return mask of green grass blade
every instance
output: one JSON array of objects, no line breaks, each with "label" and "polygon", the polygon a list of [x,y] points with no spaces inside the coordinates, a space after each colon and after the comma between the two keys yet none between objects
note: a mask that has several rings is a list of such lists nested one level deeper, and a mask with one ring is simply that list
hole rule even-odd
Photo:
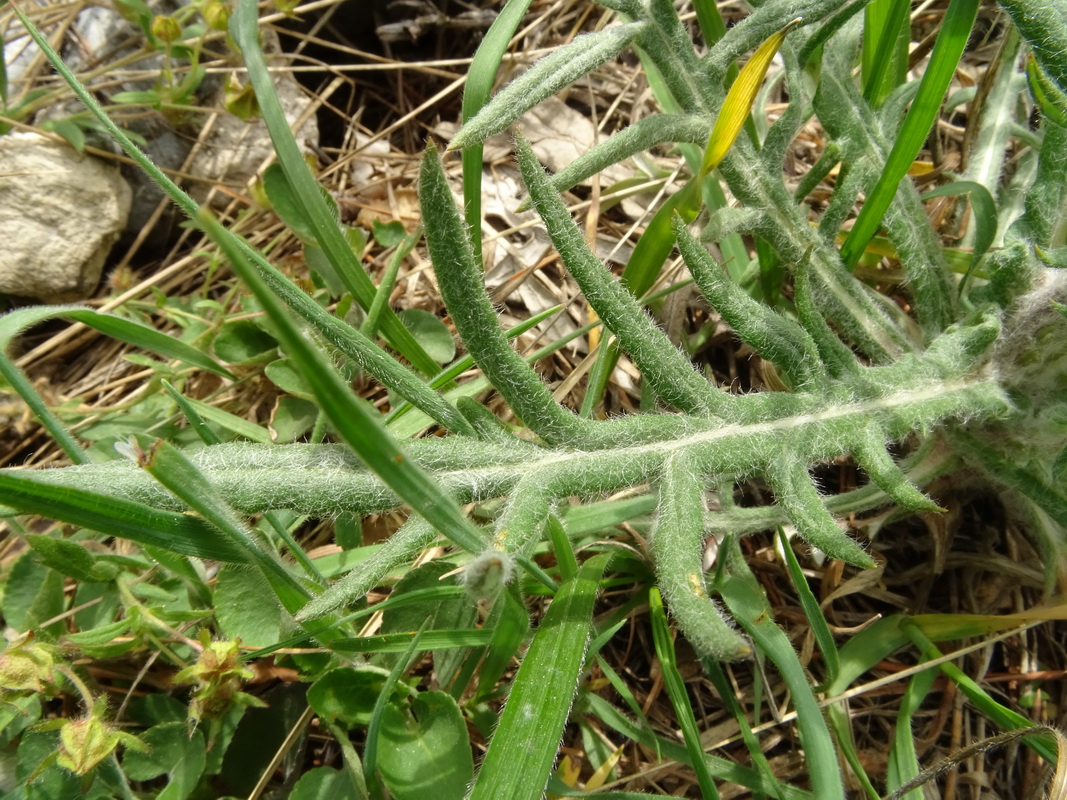
[{"label": "green grass blade", "polygon": [[[987,692],[957,666],[949,661],[939,665],[940,670],[953,681],[983,715],[1005,731],[1032,727],[1033,722],[1025,717],[995,701]],[[943,655],[913,620],[905,620],[901,626],[902,630],[921,651],[923,658],[931,660],[939,658]],[[1022,739],[1027,745],[1050,764],[1056,764],[1058,749],[1055,739],[1048,735],[1032,735]]]},{"label": "green grass blade", "polygon": [[[326,586],[326,581],[306,554],[290,533],[288,523],[278,511],[269,511],[264,516],[264,520],[273,528],[277,535],[285,544],[293,558],[299,562],[308,576],[321,586]],[[162,379],[161,383],[166,391],[175,401],[201,440],[209,446],[221,443],[221,440],[204,420],[191,401],[186,398],[171,385],[169,381]]]},{"label": "green grass blade", "polygon": [[0,476],[0,502],[20,513],[39,515],[113,536],[191,556],[235,563],[249,563],[245,552],[220,536],[217,531],[201,519],[187,515],[157,510],[133,501],[98,494],[83,490],[37,482],[30,473],[19,475],[4,471]]},{"label": "green grass blade", "polygon": [[[530,5],[531,0],[507,0],[482,40],[468,70],[464,87],[461,112],[462,124],[474,117],[487,103],[502,59],[510,42]],[[483,146],[480,141],[465,148],[462,153],[463,191],[466,221],[470,231],[472,247],[477,261],[482,261],[481,234],[481,183],[483,163]]]},{"label": "green grass blade", "polygon": [[967,283],[977,265],[992,246],[998,230],[999,224],[996,202],[986,185],[974,181],[958,180],[924,193],[921,199],[926,200],[942,196],[967,195],[974,213],[975,235],[971,260],[966,273],[959,286],[959,295],[964,296]]},{"label": "green grass blade", "polygon": [[166,379],[161,379],[162,386],[175,402],[189,423],[193,430],[204,444],[209,446],[222,443],[222,440],[209,426],[191,403]]},{"label": "green grass blade", "polygon": [[[402,632],[363,637],[349,637],[330,642],[330,649],[346,653],[403,653],[408,649],[416,632]],[[491,642],[493,634],[492,629],[449,629],[424,631],[420,640],[421,646],[426,650],[447,650],[486,646]]]},{"label": "green grass blade", "polygon": [[188,408],[203,419],[251,441],[263,444],[272,444],[270,432],[265,428],[251,421],[205,402],[191,398],[184,398],[183,408]]},{"label": "green grass blade", "polygon": [[820,800],[844,800],[844,788],[837,760],[837,752],[824,717],[810,685],[806,674],[785,634],[770,618],[770,611],[754,577],[750,573],[745,576],[731,575],[721,582],[721,596],[740,625],[751,638],[754,644],[777,668],[790,690],[797,715],[797,723],[800,739],[804,749],[813,793]]},{"label": "green grass blade", "polygon": [[[675,740],[656,736],[651,730],[640,727],[627,718],[606,700],[590,693],[582,699],[587,711],[607,726],[624,736],[647,747],[657,749],[665,758],[691,766],[690,756],[686,747]],[[711,774],[722,781],[728,781],[781,800],[822,800],[810,792],[777,782],[773,782],[757,771],[723,758],[704,754],[704,759]]]},{"label": "green grass blade", "polygon": [[87,464],[90,460],[82,446],[61,421],[51,411],[26,375],[8,356],[5,350],[0,349],[0,375],[19,396],[68,457],[73,464]]},{"label": "green grass blade", "polygon": [[788,538],[780,526],[777,530],[778,540],[785,558],[786,566],[804,612],[823,658],[827,671],[827,683],[832,682],[840,670],[839,654],[833,636],[817,599],[810,588]]},{"label": "green grass blade", "polygon": [[906,80],[908,61],[908,47],[910,27],[909,16],[911,5],[910,0],[874,0],[865,9],[862,61],[863,87],[864,98],[875,108],[880,107],[890,92]]},{"label": "green grass blade", "polygon": [[497,684],[517,654],[522,642],[526,639],[530,626],[529,614],[522,600],[522,596],[517,582],[513,582],[495,601],[493,610],[487,627],[491,627],[493,635],[478,673],[477,686],[474,699],[475,703],[483,701],[494,692]]},{"label": "green grass blade", "polygon": [[475,553],[482,549],[484,541],[456,503],[421,469],[406,459],[398,443],[384,430],[378,413],[357,397],[329,359],[301,332],[258,273],[225,235],[221,225],[204,212],[198,220],[230,260],[232,266],[253,293],[275,326],[278,338],[311,387],[323,411],[337,432],[369,468],[439,531],[461,547]]},{"label": "green grass blade", "polygon": [[716,3],[712,0],[694,0],[694,9],[696,13],[699,26],[706,45],[709,49],[722,38],[726,31],[726,27]]},{"label": "green grass blade", "polygon": [[264,549],[234,511],[218,494],[214,487],[180,450],[161,440],[143,459],[145,469],[172,493],[215,526],[232,545],[246,554],[246,560],[257,567],[283,607],[293,615],[306,604],[311,595],[281,563],[275,555]]},{"label": "green grass blade", "polygon": [[228,379],[235,379],[234,375],[200,350],[175,338],[140,323],[87,308],[60,306],[40,306],[17,309],[0,317],[0,349],[6,351],[14,337],[31,326],[50,319],[62,318],[81,323],[106,335],[135,346],[171,358],[182,361]]},{"label": "green grass blade", "polygon": [[647,800],[651,797],[655,800],[670,800],[677,795],[667,795],[639,792],[605,792],[587,793],[554,781],[549,788],[552,795],[563,797],[594,797],[598,800]]},{"label": "green grass blade", "polygon": [[[915,675],[909,682],[901,701],[898,712],[887,772],[886,787],[887,791],[894,791],[919,774],[919,767],[911,722],[937,677],[937,671],[932,667]],[[923,800],[923,791],[917,790],[904,796],[901,800]]]},{"label": "green grass blade", "polygon": [[630,686],[603,657],[598,655],[597,664],[614,689],[623,699],[641,727],[649,732],[653,730]]},{"label": "green grass blade", "polygon": [[579,567],[570,538],[562,523],[556,515],[550,514],[547,520],[547,528],[552,545],[552,550],[557,560],[561,581],[568,581],[576,577]]},{"label": "green grass blade", "polygon": [[663,679],[695,771],[702,796],[706,800],[718,800],[719,796],[704,759],[699,731],[683,678],[678,669],[673,643],[662,598],[658,589],[653,586],[649,591],[650,616],[656,653],[661,666]]},{"label": "green grass blade", "polygon": [[[230,21],[230,31],[244,58],[250,80],[284,173],[308,222],[312,226],[316,239],[347,288],[365,311],[371,307],[376,291],[374,284],[363,269],[342,231],[337,217],[325,202],[318,184],[308,169],[287,121],[276,94],[268,67],[259,43],[258,8],[256,0],[238,0]],[[390,309],[383,312],[382,331],[398,350],[420,371],[428,375],[435,374],[439,368]]]},{"label": "green grass blade", "polygon": [[422,236],[422,228],[420,224],[413,232],[405,237],[394,253],[389,262],[365,319],[360,329],[365,336],[372,339],[377,335],[382,315],[388,307],[388,302],[394,286],[401,263],[413,250]]},{"label": "green grass blade", "polygon": [[524,800],[540,800],[548,781],[564,726],[568,717],[582,669],[589,640],[591,617],[601,578],[612,554],[598,554],[584,563],[575,578],[561,586],[535,635],[516,677],[507,701],[468,800]]},{"label": "green grass blade", "polygon": [[896,194],[898,185],[906,176],[908,169],[923,145],[935,121],[941,103],[969,37],[979,5],[978,0],[951,0],[927,68],[921,81],[918,92],[902,125],[878,182],[867,198],[854,225],[841,249],[841,258],[849,269],[854,268],[865,248],[880,226],[885,213]]},{"label": "green grass blade", "polygon": [[[327,582],[290,533],[289,526],[295,516],[286,512],[270,511],[264,514],[264,522],[268,524],[288,548],[290,553],[301,565],[309,577],[321,586],[325,586]],[[169,381],[162,379],[161,383],[166,391],[175,401],[203,443],[209,446],[220,444],[221,440],[204,420],[190,401],[177,391]],[[297,528],[304,518],[295,518]]]},{"label": "green grass blade", "polygon": [[72,462],[76,464],[87,463],[88,458],[79,443],[47,406],[20,369],[5,355],[12,342],[21,332],[38,323],[55,318],[63,318],[82,323],[105,334],[138,347],[180,360],[227,378],[235,377],[211,358],[188,344],[139,323],[86,308],[55,306],[43,306],[17,309],[0,317],[0,374],[20,396]]},{"label": "green grass blade", "polygon": [[[752,727],[753,723],[743,709],[737,699],[734,688],[719,662],[702,658],[701,663],[706,674],[718,693],[721,700],[737,721],[741,736],[756,767],[769,781],[777,782],[774,769],[762,749],[759,737]],[[762,679],[754,688],[751,700],[753,708],[758,710],[762,703],[762,692],[755,690],[762,687]]]}]

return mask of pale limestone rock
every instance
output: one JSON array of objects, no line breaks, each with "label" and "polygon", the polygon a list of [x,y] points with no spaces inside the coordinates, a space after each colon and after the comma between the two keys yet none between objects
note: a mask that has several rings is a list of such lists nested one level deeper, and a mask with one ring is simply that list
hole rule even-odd
[{"label": "pale limestone rock", "polygon": [[[200,145],[188,168],[189,173],[223,184],[237,185],[243,190],[254,178],[275,151],[264,121],[257,118],[246,122],[231,114],[221,110],[209,132],[201,138]],[[305,152],[317,147],[319,138],[317,119],[314,113],[304,115],[312,102],[292,75],[284,72],[274,74],[274,85],[286,119],[294,132],[298,146]],[[210,186],[198,182],[190,187],[190,193],[199,204],[205,201]],[[224,207],[232,199],[225,194],[216,193],[211,203],[217,207]],[[220,88],[215,104],[221,108],[224,88]]]},{"label": "pale limestone rock", "polygon": [[106,258],[125,226],[131,203],[131,191],[115,166],[95,157],[79,154],[69,146],[34,133],[18,133],[0,136],[0,292],[52,302],[64,302],[88,297],[96,287]]}]

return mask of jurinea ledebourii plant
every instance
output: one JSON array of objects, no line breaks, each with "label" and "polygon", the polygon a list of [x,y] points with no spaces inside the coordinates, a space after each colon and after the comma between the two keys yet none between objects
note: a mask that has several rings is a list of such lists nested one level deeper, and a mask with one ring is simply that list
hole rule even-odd
[{"label": "jurinea ledebourii plant", "polygon": [[[934,511],[939,507],[917,487],[963,464],[978,466],[1016,496],[1045,547],[1058,554],[1067,520],[1067,498],[1056,485],[1063,472],[1065,321],[1052,301],[1064,299],[1063,262],[1067,130],[1049,118],[1041,126],[1043,141],[1021,215],[957,273],[949,266],[913,184],[891,170],[909,164],[922,143],[923,102],[939,103],[975,16],[976,0],[953,0],[939,46],[949,76],[922,82],[909,115],[897,129],[909,89],[891,93],[878,110],[865,99],[852,74],[858,38],[852,15],[863,6],[832,0],[765,3],[700,56],[668,0],[601,0],[630,21],[574,40],[518,78],[460,130],[450,148],[468,148],[509,127],[522,113],[631,46],[656,67],[678,112],[645,119],[605,142],[554,177],[547,176],[520,133],[515,141],[522,178],[565,267],[662,405],[663,411],[600,421],[579,416],[561,406],[503,333],[437,152],[431,148],[421,162],[420,195],[428,247],[446,307],[472,358],[531,434],[518,439],[470,401],[442,410],[440,397],[381,363],[381,350],[306,304],[247,246],[208,224],[248,281],[265,283],[317,333],[456,435],[414,441],[381,457],[376,421],[369,414],[349,428],[332,395],[347,392],[324,360],[308,373],[333,423],[350,446],[219,444],[188,454],[222,502],[246,514],[284,508],[315,516],[374,513],[408,502],[418,513],[372,559],[308,601],[296,616],[301,622],[327,614],[364,594],[441,532],[474,553],[467,582],[478,591],[524,565],[560,502],[651,483],[658,492],[658,514],[650,545],[658,582],[675,619],[700,654],[727,660],[750,650],[710,597],[702,562],[705,537],[713,533],[741,534],[786,523],[826,555],[866,568],[874,562],[833,517],[833,511],[864,511],[893,501],[908,509]],[[737,396],[709,383],[587,246],[560,197],[560,191],[613,163],[658,144],[705,145],[717,114],[748,112],[724,103],[727,72],[735,59],[777,34],[791,103],[758,146],[742,135],[717,167],[737,204],[709,211],[698,232],[689,229],[695,214],[675,214],[670,231],[699,290],[739,337],[774,366],[789,390]],[[5,478],[5,502],[16,509],[38,508],[27,497],[50,486],[107,491],[126,502],[177,513],[188,509],[136,463],[118,461]],[[836,233],[861,191],[885,205],[877,214],[907,279],[910,316],[855,277],[835,246]],[[760,302],[722,272],[703,242],[739,235],[758,236],[793,273],[793,302],[784,310]],[[803,193],[787,187],[780,168],[786,149],[813,112],[832,141],[819,174],[844,163],[834,196],[818,225],[811,224]],[[808,471],[813,464],[844,455],[851,456],[870,478],[870,485],[836,498],[821,497]],[[777,503],[769,508],[740,508],[731,503],[731,486],[755,475],[767,479]],[[507,497],[489,536],[458,515],[458,504]],[[1054,106],[1064,89],[1063,51],[1036,50]],[[886,447],[903,439],[915,440],[911,456],[898,465]],[[857,234],[845,243],[850,254],[862,254],[870,238]],[[806,90],[807,69],[822,70],[814,97]],[[1025,18],[1029,4],[1007,2],[1012,17]],[[248,36],[235,35],[247,58],[256,51]],[[705,500],[715,490],[722,508],[710,514]],[[175,187],[171,196],[193,210]],[[353,398],[352,414],[367,413]]]}]

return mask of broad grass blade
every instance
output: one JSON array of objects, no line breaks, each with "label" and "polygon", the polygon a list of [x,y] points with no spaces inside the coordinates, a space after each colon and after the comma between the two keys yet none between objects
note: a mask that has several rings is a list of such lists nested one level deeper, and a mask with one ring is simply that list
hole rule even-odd
[{"label": "broad grass blade", "polygon": [[5,505],[23,514],[37,514],[109,535],[121,537],[145,545],[154,546],[185,555],[237,563],[249,563],[248,554],[219,536],[218,532],[203,520],[189,515],[162,511],[125,499],[103,495],[69,487],[55,486],[34,479],[30,474],[18,475],[9,473],[0,473],[0,498]]},{"label": "broad grass blade", "polygon": [[690,703],[684,679],[679,671],[663,601],[658,588],[652,587],[649,592],[649,607],[656,653],[662,669],[663,679],[687,748],[690,754],[702,796],[707,800],[718,800],[719,796],[703,757],[703,750],[694,712]]},{"label": "broad grass blade", "polygon": [[599,554],[585,562],[574,579],[562,584],[539,628],[516,676],[508,699],[469,798],[473,800],[537,800],[543,796],[563,729],[570,711],[588,645],[592,611],[601,578],[612,554]]},{"label": "broad grass blade", "polygon": [[729,575],[720,584],[722,598],[753,643],[777,668],[790,690],[797,713],[797,722],[800,738],[805,751],[813,794],[821,800],[844,800],[844,788],[838,764],[836,750],[824,717],[808,681],[807,675],[786,635],[771,619],[765,599],[753,575]]}]

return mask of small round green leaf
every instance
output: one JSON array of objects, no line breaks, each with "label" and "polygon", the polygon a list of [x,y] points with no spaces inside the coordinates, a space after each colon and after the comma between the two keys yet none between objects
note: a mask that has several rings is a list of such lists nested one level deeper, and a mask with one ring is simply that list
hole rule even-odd
[{"label": "small round green leaf", "polygon": [[413,700],[409,709],[390,704],[385,707],[380,734],[378,764],[383,778],[395,800],[420,800],[431,796],[437,800],[461,800],[473,778],[473,760],[465,721],[454,699],[445,692],[428,691],[420,694]]},{"label": "small round green leaf", "polygon": [[214,341],[214,350],[219,359],[231,363],[245,363],[256,360],[276,349],[278,344],[275,339],[250,320],[239,320],[223,325]]},{"label": "small round green leaf", "polygon": [[281,607],[265,599],[271,594],[269,588],[261,576],[252,570],[226,565],[219,571],[215,586],[215,616],[226,638],[240,638],[243,644],[258,647],[265,647],[276,643],[281,637]]},{"label": "small round green leaf", "polygon": [[397,313],[398,316],[411,333],[415,339],[433,359],[439,363],[443,364],[454,359],[456,352],[455,342],[447,326],[436,315],[421,309],[407,309]]},{"label": "small round green leaf", "polygon": [[305,400],[312,400],[314,396],[313,391],[291,359],[283,358],[272,362],[265,367],[265,375],[280,389],[286,393]]},{"label": "small round green leaf", "polygon": [[343,771],[328,767],[316,767],[307,772],[298,780],[289,796],[289,800],[356,800],[358,796],[348,775]]},{"label": "small round green leaf", "polygon": [[326,673],[309,688],[307,696],[308,702],[321,718],[351,728],[368,725],[377,699],[384,686],[388,672],[379,668],[365,665],[360,667],[340,667]]}]

